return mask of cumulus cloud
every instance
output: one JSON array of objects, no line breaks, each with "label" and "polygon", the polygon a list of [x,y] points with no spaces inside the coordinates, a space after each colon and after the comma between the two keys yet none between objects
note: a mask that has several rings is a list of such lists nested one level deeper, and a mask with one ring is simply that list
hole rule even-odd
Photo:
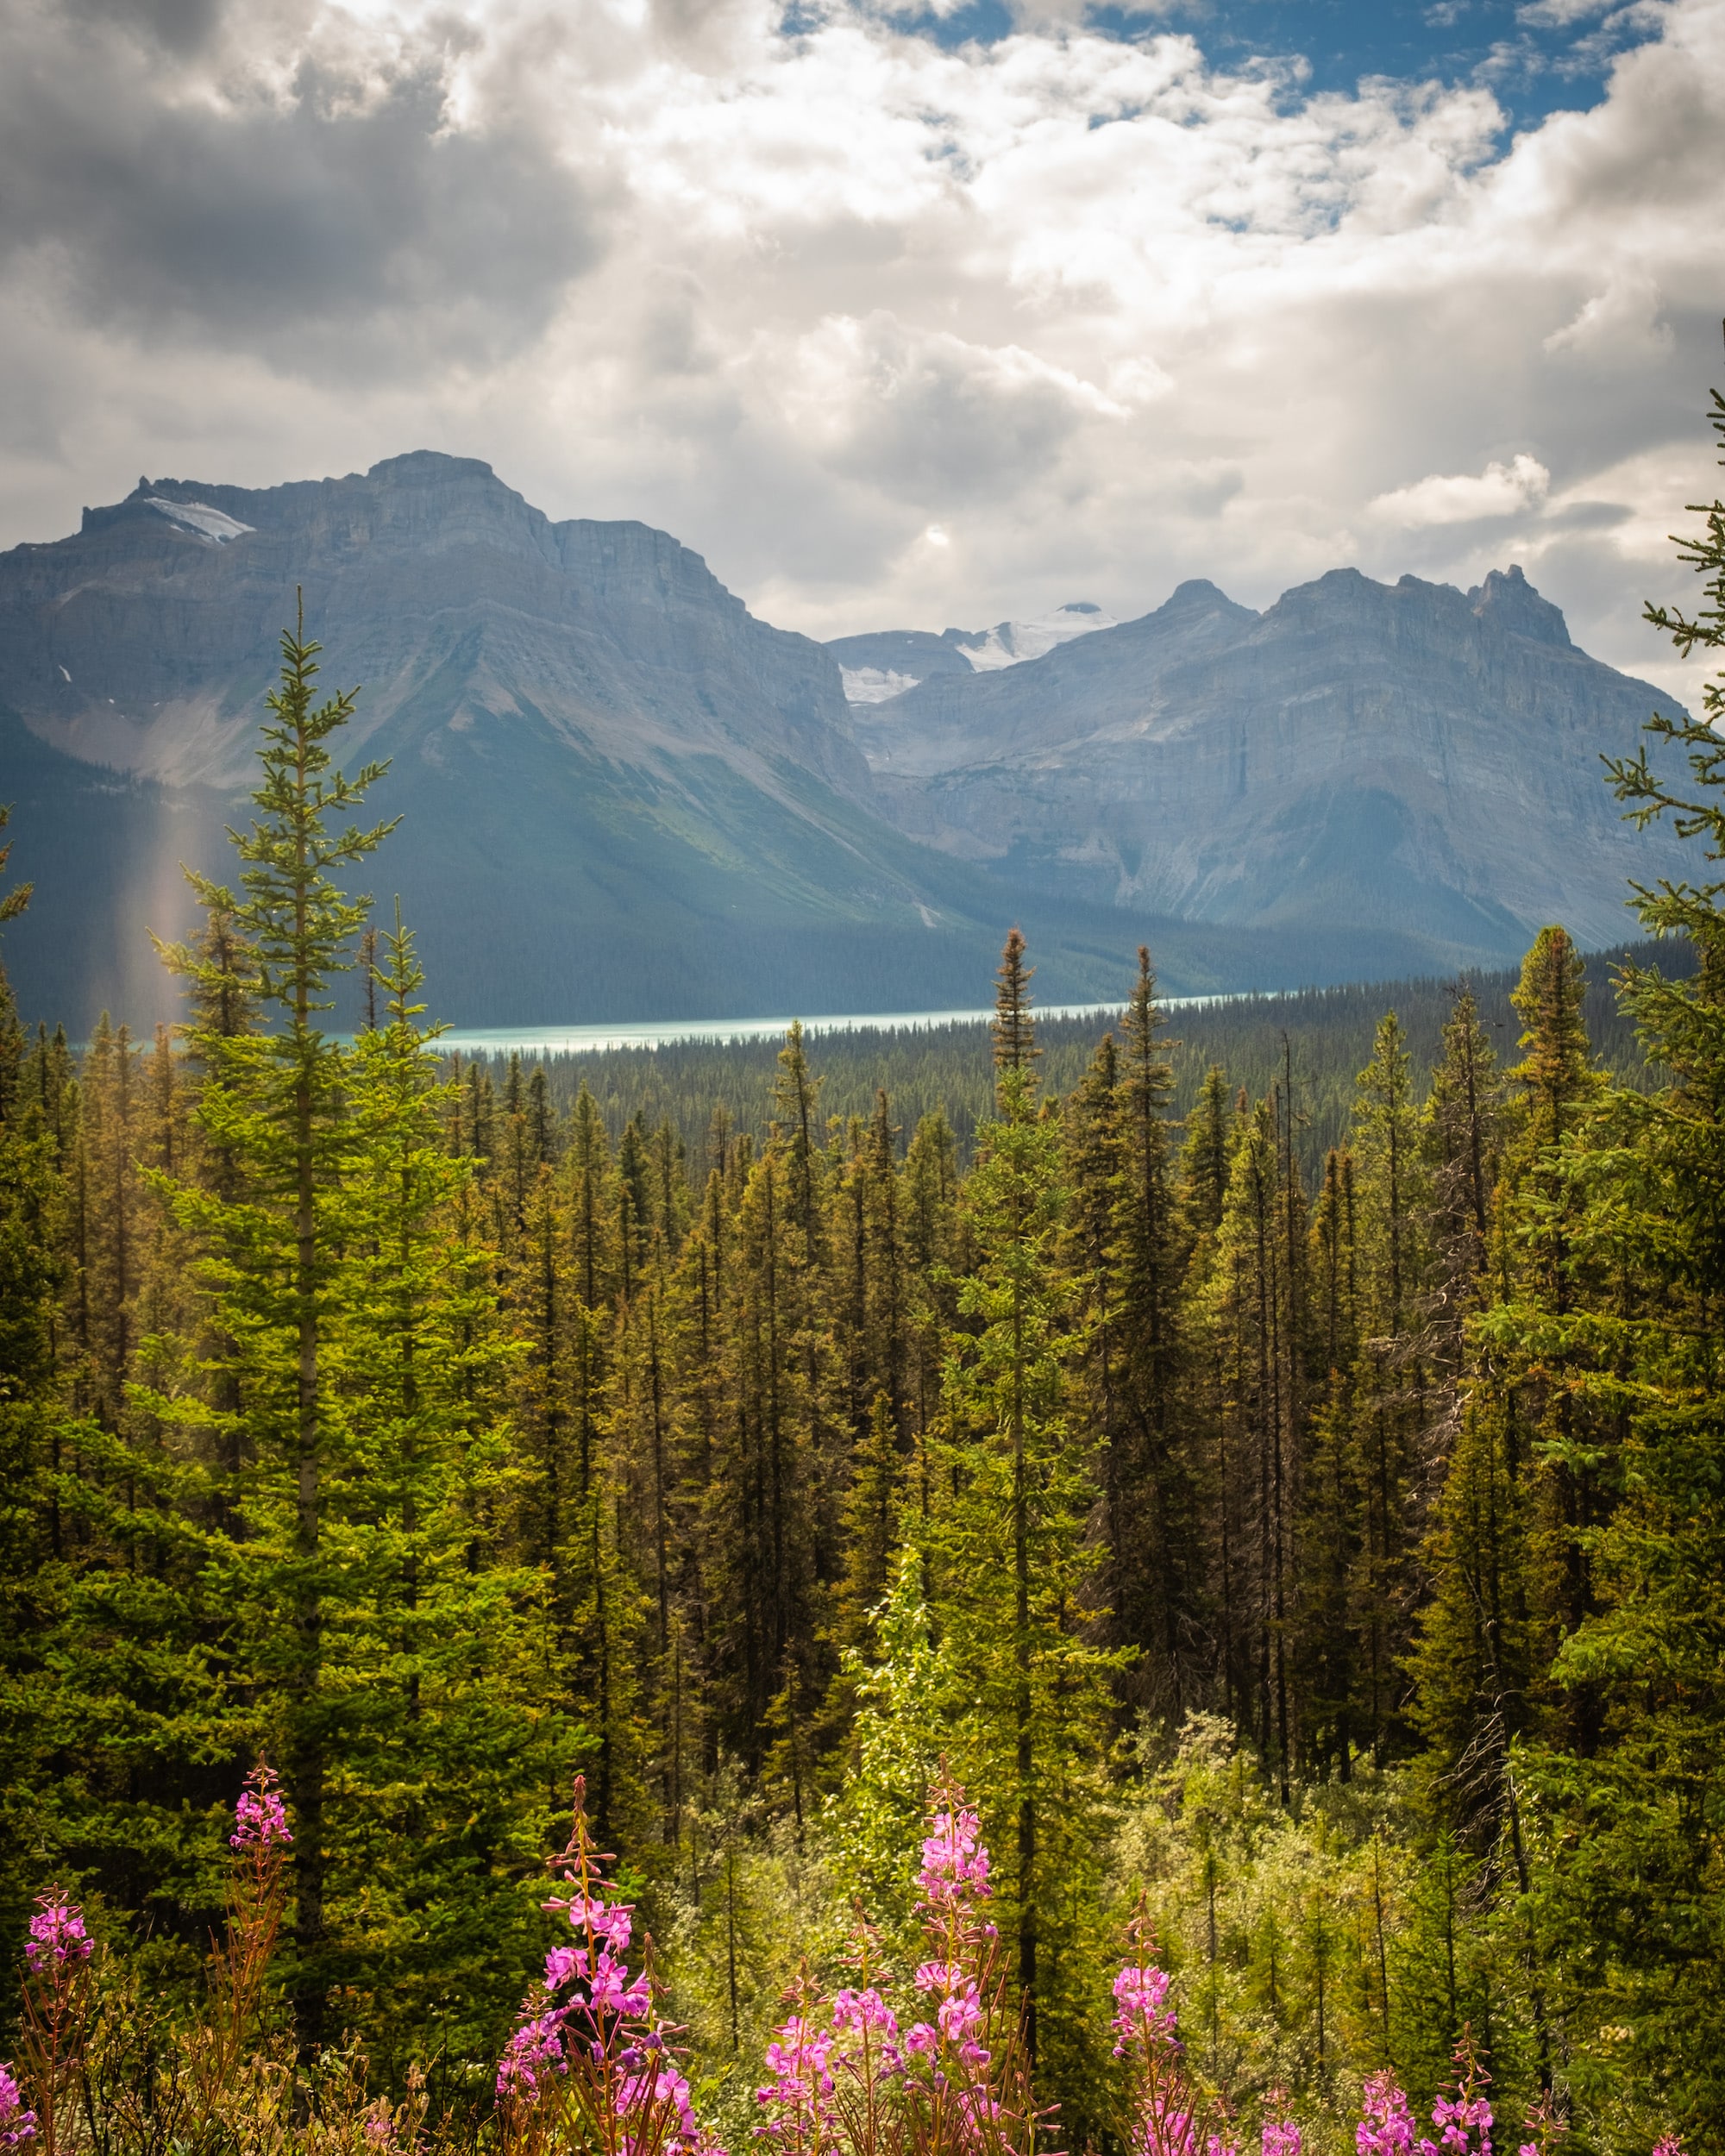
[{"label": "cumulus cloud", "polygon": [[1670,348],[1672,329],[1665,318],[1663,298],[1655,282],[1637,268],[1627,266],[1609,279],[1603,289],[1590,295],[1573,317],[1544,338],[1542,349],[1548,354],[1571,354],[1596,366],[1617,363],[1629,368],[1644,365]]},{"label": "cumulus cloud", "polygon": [[1584,22],[1593,21],[1608,11],[1611,0],[1527,0],[1527,3],[1517,7],[1517,21],[1530,27],[1566,28]]},{"label": "cumulus cloud", "polygon": [[15,17],[0,84],[0,261],[57,294],[67,314],[116,332],[223,350],[298,347],[293,367],[328,379],[483,361],[546,325],[573,279],[595,260],[599,243],[584,192],[558,147],[499,84],[465,126],[452,111],[461,57],[476,35],[451,24],[440,39],[364,36],[356,25],[309,22],[293,8],[246,9],[216,0],[155,0],[136,9],[87,1],[72,10],[25,8]]},{"label": "cumulus cloud", "polygon": [[1368,506],[1371,513],[1383,521],[1412,530],[1511,516],[1539,506],[1550,491],[1550,473],[1537,460],[1522,451],[1508,464],[1493,461],[1480,475],[1431,475],[1408,486],[1376,497]]},{"label": "cumulus cloud", "polygon": [[[1717,332],[1717,233],[1725,216],[1725,0],[1660,0],[1596,103],[1511,136],[1489,87],[1364,82],[1355,95],[1309,95],[1287,66],[1221,66],[1151,9],[1106,34],[1079,0],[1017,6],[1013,35],[952,47],[889,0],[0,0],[0,285],[9,390],[0,407],[1,537],[48,537],[148,471],[253,484],[357,467],[416,445],[480,455],[552,514],[642,517],[676,532],[768,617],[824,636],[873,626],[976,625],[1085,596],[1126,618],[1200,574],[1255,604],[1341,562],[1471,582],[1515,551],[1594,649],[1647,671],[1660,653],[1635,620],[1641,596],[1681,588],[1665,538],[1708,477],[1702,407]],[[1603,11],[1542,0],[1588,33]]]},{"label": "cumulus cloud", "polygon": [[918,331],[884,311],[862,321],[844,317],[828,318],[781,355],[783,410],[799,435],[831,469],[914,505],[932,492],[957,505],[1013,496],[1045,477],[1088,419],[1122,417],[1124,410],[1085,379],[1016,345],[977,346],[943,330]]}]

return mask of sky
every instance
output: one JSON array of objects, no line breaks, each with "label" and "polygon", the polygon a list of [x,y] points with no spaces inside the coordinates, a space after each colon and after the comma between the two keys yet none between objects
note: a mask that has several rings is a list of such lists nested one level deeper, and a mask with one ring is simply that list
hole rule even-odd
[{"label": "sky", "polygon": [[1516,561],[1597,655],[1693,699],[1697,680],[1638,619],[1642,599],[1693,595],[1666,536],[1719,487],[1704,405],[1725,371],[1725,0],[0,0],[0,545],[56,537],[147,475],[254,486],[354,470],[416,447],[476,456],[553,517],[638,517],[674,532],[766,619],[814,635],[987,624],[1082,599],[1130,618],[1199,575],[1254,606],[1336,566],[1469,584]]}]

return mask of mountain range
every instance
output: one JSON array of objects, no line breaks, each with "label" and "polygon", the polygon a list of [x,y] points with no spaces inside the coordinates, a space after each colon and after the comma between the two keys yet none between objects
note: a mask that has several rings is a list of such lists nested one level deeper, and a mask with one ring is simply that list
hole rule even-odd
[{"label": "mountain range", "polygon": [[865,705],[892,699],[932,675],[944,673],[962,678],[974,672],[988,672],[1040,657],[1059,644],[1118,624],[1093,602],[1077,601],[1061,605],[1047,615],[1024,621],[1003,621],[988,630],[900,631],[870,632],[831,642],[826,648],[839,660],[847,701]]},{"label": "mountain range", "polygon": [[78,535],[0,554],[0,798],[13,802],[14,869],[39,887],[6,951],[24,1006],[84,1026],[104,1006],[141,1023],[171,1006],[147,933],[181,934],[191,918],[179,862],[225,874],[223,827],[242,815],[257,724],[298,593],[329,686],[361,686],[348,755],[389,758],[373,805],[404,820],[368,878],[417,930],[436,1007],[470,1025],[975,1006],[1013,920],[1032,938],[1043,995],[1072,1000],[1116,993],[1145,938],[1172,993],[1379,976],[1513,958],[1543,920],[1563,918],[1585,942],[1621,937],[1625,877],[1668,870],[1672,842],[1626,829],[1600,779],[1598,755],[1628,748],[1659,696],[1574,649],[1560,616],[1512,568],[1472,591],[1334,571],[1257,613],[1195,582],[1140,619],[1118,624],[1084,601],[987,630],[890,631],[822,644],[761,622],[675,539],[637,522],[549,521],[479,461],[419,451],[353,476],[259,489],[147,478],[121,504],[87,511]]}]

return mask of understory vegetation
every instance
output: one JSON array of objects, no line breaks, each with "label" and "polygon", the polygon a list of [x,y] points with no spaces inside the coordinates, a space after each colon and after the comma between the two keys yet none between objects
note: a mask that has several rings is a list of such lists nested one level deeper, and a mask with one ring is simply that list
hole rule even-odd
[{"label": "understory vegetation", "polygon": [[[197,878],[203,933],[163,956],[185,985],[186,1023],[143,1046],[106,1021],[80,1054],[0,1000],[0,1927],[22,1987],[0,2010],[0,2147],[94,2150],[742,2149],[757,2131],[796,2153],[1120,2148],[1147,2156],[1556,2149],[1635,2156],[1725,2143],[1725,749],[1707,722],[1654,719],[1656,749],[1609,774],[1630,814],[1671,818],[1696,844],[1697,882],[1639,893],[1642,926],[1677,962],[1626,961],[1614,983],[1640,1062],[1589,1038],[1589,968],[1560,925],[1539,933],[1512,993],[1514,1044],[1459,984],[1418,1060],[1391,1009],[1318,1138],[1301,1045],[1177,1080],[1148,951],[1127,972],[1120,1019],[1054,1082],[1016,931],[999,967],[988,1095],[960,1138],[941,1104],[831,1099],[800,1027],[777,1050],[758,1126],[718,1100],[703,1129],[524,1068],[444,1063],[407,928],[343,893],[388,840],[335,755],[353,698],[318,699],[303,624],[285,644],[233,883]],[[1698,617],[1653,612],[1683,650],[1725,645],[1725,508],[1688,552],[1709,581]],[[351,1039],[325,1030],[336,983],[357,969],[367,1019]]]}]

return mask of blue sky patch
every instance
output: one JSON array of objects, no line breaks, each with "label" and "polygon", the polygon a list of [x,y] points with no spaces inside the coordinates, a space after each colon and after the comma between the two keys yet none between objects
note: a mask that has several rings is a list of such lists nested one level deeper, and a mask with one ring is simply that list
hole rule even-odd
[{"label": "blue sky patch", "polygon": [[[1175,0],[1154,16],[1110,7],[1096,8],[1086,21],[1088,30],[1126,39],[1173,28],[1193,34],[1214,66],[1231,70],[1259,60],[1304,60],[1309,91],[1352,92],[1364,77],[1383,76],[1413,83],[1483,84],[1492,89],[1515,128],[1532,126],[1553,110],[1585,109],[1596,103],[1614,56],[1658,34],[1658,15],[1648,6],[1589,5],[1587,0]],[[1002,0],[973,0],[957,13],[908,24],[943,46],[996,41],[1012,34],[1013,20]]]}]

